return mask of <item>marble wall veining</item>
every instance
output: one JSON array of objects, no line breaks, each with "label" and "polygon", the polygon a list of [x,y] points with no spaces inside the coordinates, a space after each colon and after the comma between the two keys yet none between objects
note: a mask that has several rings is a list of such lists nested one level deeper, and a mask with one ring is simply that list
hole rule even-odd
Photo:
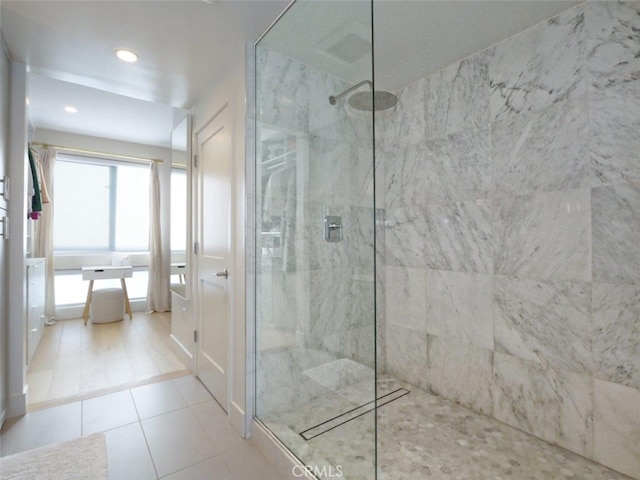
[{"label": "marble wall veining", "polygon": [[[257,190],[258,260],[256,266],[257,293],[256,298],[256,363],[257,413],[260,418],[285,412],[334,393],[315,377],[304,374],[315,367],[347,365],[335,361],[347,359],[363,366],[363,370],[374,372],[376,352],[375,320],[374,178],[372,113],[355,112],[342,101],[335,105],[330,105],[329,97],[349,87],[347,83],[300,61],[263,46],[256,51],[256,103],[258,150]],[[342,217],[342,240],[335,244],[324,240],[324,218],[329,215]],[[322,421],[341,414],[342,403],[337,402]],[[373,391],[373,372],[370,382]]]},{"label": "marble wall veining", "polygon": [[640,480],[640,153],[640,2],[588,1],[399,90],[396,108],[376,114],[377,183],[385,188],[375,197],[385,219],[379,263],[384,266],[384,304],[387,372]]}]

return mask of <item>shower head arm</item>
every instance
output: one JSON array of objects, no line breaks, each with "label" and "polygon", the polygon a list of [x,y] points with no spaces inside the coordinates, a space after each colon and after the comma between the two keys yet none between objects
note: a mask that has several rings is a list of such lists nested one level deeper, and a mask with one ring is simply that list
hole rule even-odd
[{"label": "shower head arm", "polygon": [[329,101],[331,105],[335,105],[337,101],[337,100],[351,92],[356,89],[364,85],[369,85],[370,88],[373,92],[373,86],[372,82],[368,80],[364,80],[342,92],[334,96],[329,96]]}]

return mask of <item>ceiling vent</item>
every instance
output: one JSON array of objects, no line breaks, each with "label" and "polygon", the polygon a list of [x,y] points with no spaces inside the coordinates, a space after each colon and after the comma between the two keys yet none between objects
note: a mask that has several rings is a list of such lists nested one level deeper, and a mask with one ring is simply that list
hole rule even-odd
[{"label": "ceiling vent", "polygon": [[326,49],[326,52],[340,60],[347,63],[352,63],[356,62],[366,55],[370,50],[370,43],[355,34],[350,33]]},{"label": "ceiling vent", "polygon": [[315,50],[324,56],[346,65],[352,65],[360,61],[371,54],[371,31],[355,21],[351,21],[344,24],[327,35],[315,45]]}]

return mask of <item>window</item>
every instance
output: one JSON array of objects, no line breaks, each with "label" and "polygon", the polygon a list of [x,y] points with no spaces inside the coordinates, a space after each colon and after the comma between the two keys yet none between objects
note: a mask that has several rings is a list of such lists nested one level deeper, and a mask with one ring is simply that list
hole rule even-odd
[{"label": "window", "polygon": [[54,223],[54,249],[59,252],[147,251],[149,247],[149,166],[88,158],[69,155],[59,155],[56,163],[54,175],[55,180],[54,197],[55,210]]}]

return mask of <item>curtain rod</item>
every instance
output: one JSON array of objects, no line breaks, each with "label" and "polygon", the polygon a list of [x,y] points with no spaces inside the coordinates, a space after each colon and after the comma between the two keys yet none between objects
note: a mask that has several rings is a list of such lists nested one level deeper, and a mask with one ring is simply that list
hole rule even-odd
[{"label": "curtain rod", "polygon": [[39,142],[30,142],[30,145],[35,146],[40,146],[44,148],[53,148],[70,152],[87,154],[118,159],[129,160],[144,163],[150,162],[163,163],[163,160],[143,157],[132,156],[108,153],[90,150],[67,147],[56,145]]}]

